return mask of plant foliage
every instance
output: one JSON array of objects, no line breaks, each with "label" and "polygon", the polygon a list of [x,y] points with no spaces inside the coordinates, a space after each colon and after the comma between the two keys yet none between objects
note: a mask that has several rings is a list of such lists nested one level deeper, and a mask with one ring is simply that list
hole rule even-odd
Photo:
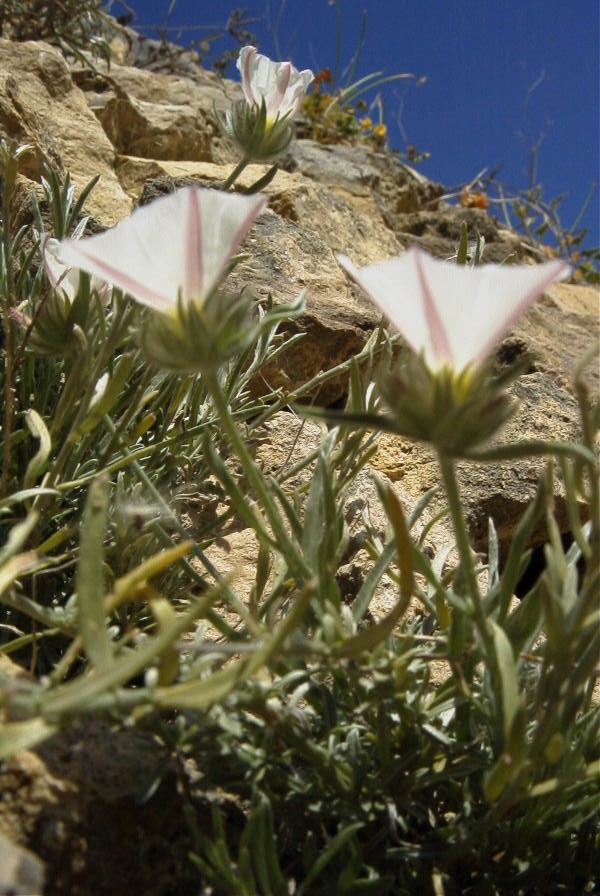
[{"label": "plant foliage", "polygon": [[[374,451],[387,382],[398,363],[398,342],[380,328],[358,356],[289,391],[268,388],[266,370],[299,339],[281,324],[303,310],[303,297],[286,309],[269,300],[252,305],[252,340],[200,372],[171,372],[147,356],[142,333],[147,314],[115,289],[107,296],[83,273],[74,299],[50,285],[42,260],[43,235],[79,237],[85,228],[84,195],[48,168],[29,225],[17,225],[14,214],[19,162],[29,147],[1,143],[0,295],[3,345],[0,480],[0,651],[30,666],[33,680],[12,680],[1,687],[0,757],[35,745],[78,718],[107,714],[115,725],[137,724],[153,734],[163,754],[147,775],[150,795],[171,761],[180,769],[200,893],[229,894],[548,894],[593,892],[599,881],[600,718],[597,695],[600,573],[600,488],[596,450],[600,403],[587,389],[586,366],[598,360],[593,348],[583,360],[573,383],[582,418],[579,443],[508,445],[494,452],[460,450],[481,464],[524,455],[545,458],[537,494],[517,526],[502,561],[493,519],[485,563],[471,551],[452,457],[439,450],[440,479],[447,501],[454,542],[428,549],[431,492],[409,514],[390,487],[379,484],[379,499],[387,521],[383,531],[363,514],[366,570],[354,594],[344,589],[342,569],[349,552],[348,494]],[[321,413],[318,443],[267,473],[254,451],[277,413],[313,399],[330,377],[348,378],[347,406],[337,414]],[[25,25],[24,3],[13,0],[2,7],[2,26],[19,38],[49,37],[77,52],[100,22],[99,3],[40,4],[36,20]],[[226,576],[208,557],[210,545],[242,526],[253,531],[257,547],[250,594],[241,594],[235,572]],[[542,524],[546,531],[543,570],[519,602],[513,596],[530,558],[531,539]],[[561,474],[573,541],[565,548],[554,510],[554,476]],[[376,622],[370,612],[384,576],[397,588],[394,605]],[[208,821],[199,819],[212,793],[232,795],[212,800]]]}]

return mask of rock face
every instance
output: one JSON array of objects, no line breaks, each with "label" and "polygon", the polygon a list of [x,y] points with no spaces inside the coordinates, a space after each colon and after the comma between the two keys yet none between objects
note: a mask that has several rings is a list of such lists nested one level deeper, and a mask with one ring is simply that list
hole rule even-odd
[{"label": "rock face", "polygon": [[111,63],[110,70],[104,73],[78,69],[73,74],[74,81],[83,91],[90,108],[96,116],[115,150],[120,154],[160,160],[209,161],[226,162],[229,156],[215,119],[213,108],[222,109],[228,105],[228,96],[222,82],[210,72],[198,72],[196,84],[188,78],[153,73],[135,68]]},{"label": "rock face", "polygon": [[[270,207],[253,228],[248,239],[249,258],[231,275],[231,287],[250,287],[259,298],[272,294],[276,302],[287,303],[306,291],[307,313],[284,329],[304,335],[265,375],[270,386],[293,388],[359,352],[379,321],[377,310],[357,287],[348,283],[334,257],[341,251],[361,265],[395,255],[413,243],[442,258],[454,254],[463,221],[486,238],[485,259],[499,263],[510,255],[524,262],[535,260],[518,235],[503,228],[482,209],[452,207],[442,200],[443,189],[387,153],[377,153],[363,147],[321,145],[309,140],[297,140],[280,163],[280,170],[266,189]],[[132,33],[116,42],[111,67],[96,61],[93,67],[69,66],[57,50],[41,42],[17,44],[0,39],[0,136],[30,143],[33,151],[22,158],[22,181],[35,189],[45,161],[69,173],[79,190],[98,172],[102,178],[85,205],[98,227],[109,226],[127,215],[133,206],[185,183],[221,184],[239,159],[218,128],[214,113],[241,96],[239,84],[218,78],[182,56],[170,75],[132,66],[144,48]],[[499,359],[531,351],[536,357],[533,369],[514,388],[520,407],[502,438],[574,438],[580,428],[571,384],[576,365],[598,329],[598,294],[594,288],[557,283],[528,313],[500,349]],[[463,468],[463,486],[475,546],[485,551],[489,515],[495,519],[501,541],[508,541],[518,518],[535,492],[541,464],[525,463]],[[383,437],[372,466],[399,484],[414,501],[437,481],[437,469],[426,449],[395,437]],[[323,405],[338,403],[345,397],[346,380],[342,377],[330,379],[315,398]],[[239,180],[240,189],[251,185],[269,169],[251,164]],[[596,367],[589,372],[589,388],[598,391],[600,378]],[[562,526],[568,528],[557,483],[557,510]]]},{"label": "rock face", "polygon": [[69,172],[79,192],[96,175],[101,175],[98,188],[89,199],[86,210],[106,226],[112,225],[130,212],[131,203],[122,188],[114,170],[115,150],[91,110],[83,93],[75,85],[66,62],[59,51],[45,43],[29,42],[18,44],[0,38],[0,136],[31,145],[32,151],[23,157],[21,173],[39,183],[45,161],[64,173]]},{"label": "rock face", "polygon": [[[41,896],[43,872],[38,856],[46,860],[45,896],[108,894],[142,893],[157,896],[176,891],[191,896],[198,891],[187,857],[192,845],[184,816],[184,797],[177,795],[176,768],[168,769],[154,798],[144,804],[143,795],[162,757],[152,737],[136,732],[114,733],[108,724],[92,722],[69,727],[35,751],[21,751],[4,764],[0,774],[0,857],[4,874],[14,867],[9,887],[0,892]],[[3,848],[4,835],[12,840],[26,841],[35,856],[22,850],[15,860]]]},{"label": "rock face", "polygon": [[[375,153],[364,147],[319,145],[308,139],[294,143],[268,189],[269,211],[257,222],[250,236],[252,255],[232,276],[232,286],[249,285],[260,298],[271,292],[276,302],[289,302],[305,289],[308,301],[306,314],[292,326],[305,335],[269,374],[273,385],[296,385],[358,352],[379,320],[378,312],[360,290],[348,284],[334,258],[341,251],[360,265],[388,257],[415,243],[443,258],[454,253],[463,221],[486,238],[486,261],[501,261],[511,254],[523,261],[532,260],[518,235],[502,228],[483,210],[451,207],[441,199],[443,189],[387,153]],[[42,43],[17,44],[0,39],[0,135],[30,143],[34,151],[23,158],[21,174],[38,183],[44,160],[71,174],[78,190],[99,172],[102,178],[85,206],[99,226],[109,226],[125,216],[138,201],[185,183],[221,184],[238,159],[220,132],[213,112],[240,97],[240,87],[188,63],[175,74],[160,74],[125,64],[141,50],[132,36],[120,42],[110,69],[96,60],[94,67],[69,66],[57,50]],[[520,397],[526,413],[529,407],[547,436],[575,434],[577,425],[572,402],[561,403],[561,414],[545,412],[545,396],[553,393],[553,385],[569,391],[572,372],[599,321],[596,291],[564,284],[553,287],[550,296],[533,308],[511,337],[521,345],[539,352],[538,379],[530,378]],[[417,493],[427,487],[427,463],[422,450],[396,445],[383,448],[382,467],[406,466],[406,454],[418,457],[415,481],[404,472],[402,476]],[[504,469],[502,490],[510,492],[511,477],[522,499],[513,507],[517,515],[535,487],[533,470],[524,490],[521,470],[515,475]],[[331,380],[317,398],[324,405],[341,401],[345,393],[345,381]],[[268,169],[251,165],[239,181],[242,188],[256,181]],[[496,492],[488,475],[483,476],[487,503]],[[476,489],[470,501],[475,507],[483,496]],[[560,326],[560,344],[553,338]]]},{"label": "rock face", "polygon": [[[250,285],[256,294],[286,304],[306,289],[307,312],[287,329],[305,334],[267,375],[270,385],[293,387],[359,352],[378,323],[380,314],[359,290],[347,282],[334,256],[343,251],[359,265],[389,257],[414,243],[443,258],[454,254],[462,220],[485,236],[487,261],[501,261],[510,255],[534,261],[520,239],[481,210],[455,208],[442,201],[443,189],[388,154],[347,146],[321,146],[306,139],[293,144],[268,189],[269,210],[253,227],[247,245],[252,254],[232,275],[232,286]],[[134,205],[184,183],[222,183],[238,160],[218,129],[214,112],[240,96],[239,86],[202,71],[191,62],[176,74],[157,74],[128,64],[128,46],[121,44],[109,70],[102,64],[69,67],[58,50],[42,43],[15,44],[0,38],[0,137],[29,143],[33,150],[21,160],[22,183],[32,191],[39,184],[44,161],[70,174],[79,191],[97,173],[102,177],[85,205],[97,226],[108,227],[126,216]],[[19,754],[2,772],[0,826],[23,845],[29,844],[53,869],[55,893],[152,893],[189,892],[175,865],[190,847],[180,825],[183,808],[170,798],[168,822],[154,809],[141,817],[134,801],[147,782],[138,757],[158,762],[153,744],[124,735],[118,775],[110,756],[98,754],[84,773],[91,732],[71,731],[34,753]],[[501,348],[498,361],[532,350],[537,361],[513,389],[521,407],[503,434],[502,439],[576,438],[580,427],[571,385],[576,365],[598,330],[598,295],[594,288],[557,284],[529,312]],[[506,544],[535,489],[541,465],[530,461],[489,466],[462,465],[461,476],[474,545],[486,551],[488,518],[494,518],[501,542]],[[425,447],[383,436],[370,470],[394,483],[404,504],[411,506],[439,479],[435,464]],[[367,472],[347,501],[352,548],[340,569],[340,586],[347,597],[357,592],[364,570],[358,517],[367,504],[377,513],[371,473]],[[122,855],[117,846],[143,823],[156,853],[154,861],[139,860],[135,880],[124,874],[116,890],[101,877],[104,858],[127,863],[137,847],[128,842]],[[267,468],[294,450],[296,422],[284,412],[272,420],[262,442],[259,459]],[[250,532],[236,531],[226,543],[213,546],[212,561],[229,569],[252,565],[257,552]],[[323,404],[340,403],[346,394],[346,380],[332,379],[316,398]],[[383,579],[377,605],[383,615],[394,600],[392,582]],[[255,182],[267,169],[250,165],[240,180],[241,188]],[[159,866],[172,881],[143,880],[138,873]],[[557,514],[565,533],[569,526],[557,483]],[[93,831],[112,832],[100,853]],[[598,368],[589,371],[589,388],[599,389]],[[314,444],[319,432],[307,425],[303,438]],[[429,536],[443,543],[451,537],[440,528]],[[135,811],[135,822],[115,824]],[[98,875],[92,883],[85,875],[95,868]],[[106,731],[93,729],[101,740]]]}]

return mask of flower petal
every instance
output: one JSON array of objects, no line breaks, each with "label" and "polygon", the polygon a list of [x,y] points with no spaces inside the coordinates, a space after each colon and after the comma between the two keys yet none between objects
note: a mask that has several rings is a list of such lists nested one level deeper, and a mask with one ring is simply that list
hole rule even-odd
[{"label": "flower petal", "polygon": [[42,234],[41,248],[44,267],[50,283],[55,290],[62,289],[69,301],[73,301],[79,288],[79,271],[64,264],[60,259],[60,242],[48,234]]},{"label": "flower petal", "polygon": [[183,301],[202,301],[214,287],[254,220],[266,205],[266,198],[261,196],[241,196],[193,187],[186,187],[138,209],[112,229],[87,239],[62,241],[59,255],[62,262],[96,275],[120,288],[137,300],[161,312],[168,312],[174,308],[180,294]]},{"label": "flower petal", "polygon": [[274,71],[274,88],[269,100],[266,112],[270,115],[275,115],[279,114],[285,99],[293,69],[291,62],[285,62],[279,64]]},{"label": "flower petal", "polygon": [[403,256],[358,269],[344,256],[339,257],[340,265],[366,292],[401,333],[415,352],[423,354],[432,370],[448,364],[459,372],[470,364],[482,362],[525,310],[553,281],[567,276],[570,269],[567,263],[559,260],[532,266],[487,265],[471,268],[433,258],[416,247],[412,247]]},{"label": "flower petal", "polygon": [[201,259],[201,295],[185,291],[183,295],[184,300],[203,299],[210,294],[218,284],[229,262],[245,237],[254,221],[267,205],[267,198],[263,195],[241,195],[226,193],[216,190],[200,190],[195,190],[198,203],[199,223],[197,251]]},{"label": "flower petal", "polygon": [[237,65],[242,77],[242,88],[247,101],[251,104],[259,105],[264,100],[268,117],[292,115],[297,112],[305,91],[315,77],[309,69],[300,72],[289,62],[273,62],[267,57],[258,53],[253,46],[246,46],[240,50]]},{"label": "flower petal", "polygon": [[251,104],[259,103],[253,92],[253,76],[256,66],[255,60],[257,53],[256,47],[251,46],[245,46],[240,51],[236,65],[241,74],[242,80],[242,88],[247,101]]},{"label": "flower petal", "polygon": [[[547,288],[552,282],[566,278],[569,274],[571,269],[567,262],[557,259],[538,265],[507,266],[501,265],[487,265],[480,269],[481,273],[477,287],[477,323],[480,334],[479,352],[474,357],[475,362],[483,361],[491,352],[496,344],[500,342],[519,318],[527,309]],[[484,313],[484,320],[480,319]]]},{"label": "flower petal", "polygon": [[406,261],[408,252],[403,256],[357,269],[345,255],[338,255],[338,260],[341,266],[352,279],[365,290],[382,312],[399,331],[416,353],[421,352],[429,342],[428,326],[421,297],[421,287],[416,266]]}]

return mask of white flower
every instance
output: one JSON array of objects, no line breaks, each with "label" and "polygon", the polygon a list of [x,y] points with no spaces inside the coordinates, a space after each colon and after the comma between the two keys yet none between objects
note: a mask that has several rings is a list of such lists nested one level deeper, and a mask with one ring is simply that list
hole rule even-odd
[{"label": "white flower", "polygon": [[[55,291],[61,290],[71,304],[76,297],[80,287],[80,274],[79,270],[63,263],[61,259],[61,242],[47,234],[43,234],[41,241],[43,264],[50,283]],[[92,277],[91,287],[97,291],[102,299],[108,299],[109,289],[105,282]]]},{"label": "white flower", "polygon": [[368,294],[417,354],[423,353],[425,362],[433,372],[448,366],[458,372],[471,365],[480,365],[522,314],[551,283],[568,275],[570,268],[566,262],[558,260],[531,266],[489,265],[469,267],[436,259],[413,246],[402,256],[357,269],[346,256],[338,256],[339,264]]},{"label": "white flower", "polygon": [[300,72],[289,62],[273,62],[267,57],[258,53],[254,46],[245,46],[240,52],[237,65],[242,77],[242,86],[245,97],[249,104],[260,106],[264,100],[268,121],[289,116],[293,117],[298,111],[307,88],[314,78],[312,71],[306,70]]},{"label": "white flower", "polygon": [[226,273],[228,264],[256,218],[266,205],[266,198],[259,195],[244,196],[189,186],[137,209],[127,218],[106,232],[79,240],[63,240],[60,244],[60,262],[86,271],[121,289],[139,302],[163,313],[174,312],[180,299],[183,306],[202,306]]}]

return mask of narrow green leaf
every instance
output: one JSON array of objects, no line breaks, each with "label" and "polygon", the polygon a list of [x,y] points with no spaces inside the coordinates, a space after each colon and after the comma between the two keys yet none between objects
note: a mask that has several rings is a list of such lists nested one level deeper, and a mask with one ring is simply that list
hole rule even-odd
[{"label": "narrow green leaf", "polygon": [[305,894],[310,893],[309,886],[319,877],[326,866],[334,857],[354,836],[363,826],[362,822],[356,822],[349,825],[333,837],[324,851],[318,857],[297,891],[297,896],[305,896]]},{"label": "narrow green leaf", "polygon": [[252,808],[250,818],[242,835],[242,841],[249,849],[261,894],[265,896],[277,896],[287,892],[285,879],[281,870],[276,848],[277,838],[275,833],[271,803],[265,795],[259,794],[257,803]]},{"label": "narrow green leaf", "polygon": [[506,615],[517,584],[522,573],[523,556],[535,526],[544,513],[545,507],[547,490],[545,477],[541,475],[535,498],[527,508],[518,524],[514,533],[500,582],[499,599],[499,618],[501,622]]},{"label": "narrow green leaf", "polygon": [[241,661],[224,668],[203,679],[190,681],[166,687],[157,688],[153,696],[153,701],[157,706],[165,708],[176,708],[184,710],[200,711],[219,701],[223,700],[227,697],[242,678],[244,671],[245,663]]},{"label": "narrow green leaf", "polygon": [[[48,692],[44,701],[44,715],[49,719],[56,715],[61,715],[90,709],[94,700],[107,693],[113,691],[147,668],[178,638],[192,626],[196,619],[206,614],[221,591],[221,586],[216,586],[192,604],[189,611],[175,618],[171,625],[166,626],[153,637],[142,643],[133,651],[122,655],[105,668],[95,670],[94,675],[86,675],[60,686]],[[177,701],[170,703],[166,696],[172,693],[176,694],[179,687],[185,690],[186,685],[175,685],[168,687],[157,688],[152,697],[158,705],[171,706],[179,706]],[[119,698],[116,694],[115,702],[118,706]],[[199,682],[190,682],[193,686]],[[181,706],[185,708],[185,701]]]},{"label": "narrow green leaf", "polygon": [[12,493],[12,494],[4,498],[0,503],[0,508],[9,507],[15,504],[40,496],[56,496],[61,495],[59,491],[55,489],[46,487],[32,487]]},{"label": "narrow green leaf", "polygon": [[462,266],[466,265],[468,256],[468,232],[466,222],[462,220],[461,224],[460,239],[456,260],[457,264]]},{"label": "narrow green leaf", "polygon": [[[18,552],[21,551],[39,521],[39,514],[35,511],[30,511],[28,515],[21,521],[13,526],[10,530],[3,546],[0,550],[0,570],[7,560]],[[40,553],[44,552],[40,550]]]},{"label": "narrow green leaf", "polygon": [[313,574],[318,574],[320,549],[325,536],[324,519],[324,494],[326,473],[323,457],[320,452],[312,479],[305,507],[302,546],[305,559]]},{"label": "narrow green leaf", "polygon": [[109,497],[109,484],[107,476],[101,476],[92,482],[85,505],[81,530],[80,553],[76,577],[76,585],[79,615],[79,627],[85,651],[92,664],[100,669],[109,665],[112,659],[113,647],[106,628],[105,605],[104,601],[105,589],[103,568],[104,562],[104,543]]},{"label": "narrow green leaf", "polygon": [[367,610],[371,601],[376,587],[383,574],[385,573],[396,552],[396,545],[395,540],[391,540],[384,548],[377,560],[365,578],[361,587],[353,602],[351,607],[353,618],[357,621],[363,617]]},{"label": "narrow green leaf", "polygon": [[502,724],[505,744],[509,742],[514,719],[521,705],[517,669],[512,647],[504,630],[498,625],[490,620],[491,629],[494,645],[498,675],[498,681],[501,691]]},{"label": "narrow green leaf", "polygon": [[491,516],[488,521],[488,595],[499,582],[499,544],[496,530]]},{"label": "narrow green leaf", "polygon": [[134,353],[127,353],[120,356],[111,375],[108,379],[102,393],[91,406],[88,414],[80,427],[78,435],[87,433],[94,429],[103,416],[109,412],[121,396],[133,370],[135,358]]},{"label": "narrow green leaf", "polygon": [[17,579],[37,562],[38,556],[36,552],[31,551],[14,556],[4,563],[0,570],[0,597],[14,582]]},{"label": "narrow green leaf", "polygon": [[401,603],[406,607],[414,590],[413,547],[408,528],[405,515],[401,504],[393,488],[389,484],[385,494],[385,508],[394,532],[398,564],[400,572],[400,593]]},{"label": "narrow green leaf", "polygon": [[39,441],[39,446],[38,450],[29,463],[26,470],[23,483],[25,490],[29,489],[43,473],[46,467],[52,446],[50,434],[42,418],[34,409],[30,408],[25,413],[25,420],[31,435]]},{"label": "narrow green leaf", "polygon": [[255,504],[250,505],[247,494],[243,492],[233,477],[220,456],[211,443],[210,438],[208,437],[204,440],[205,458],[213,473],[218,477],[229,497],[236,511],[249,527],[255,531],[260,542],[267,547],[276,547],[267,533],[266,527],[259,509]]}]

